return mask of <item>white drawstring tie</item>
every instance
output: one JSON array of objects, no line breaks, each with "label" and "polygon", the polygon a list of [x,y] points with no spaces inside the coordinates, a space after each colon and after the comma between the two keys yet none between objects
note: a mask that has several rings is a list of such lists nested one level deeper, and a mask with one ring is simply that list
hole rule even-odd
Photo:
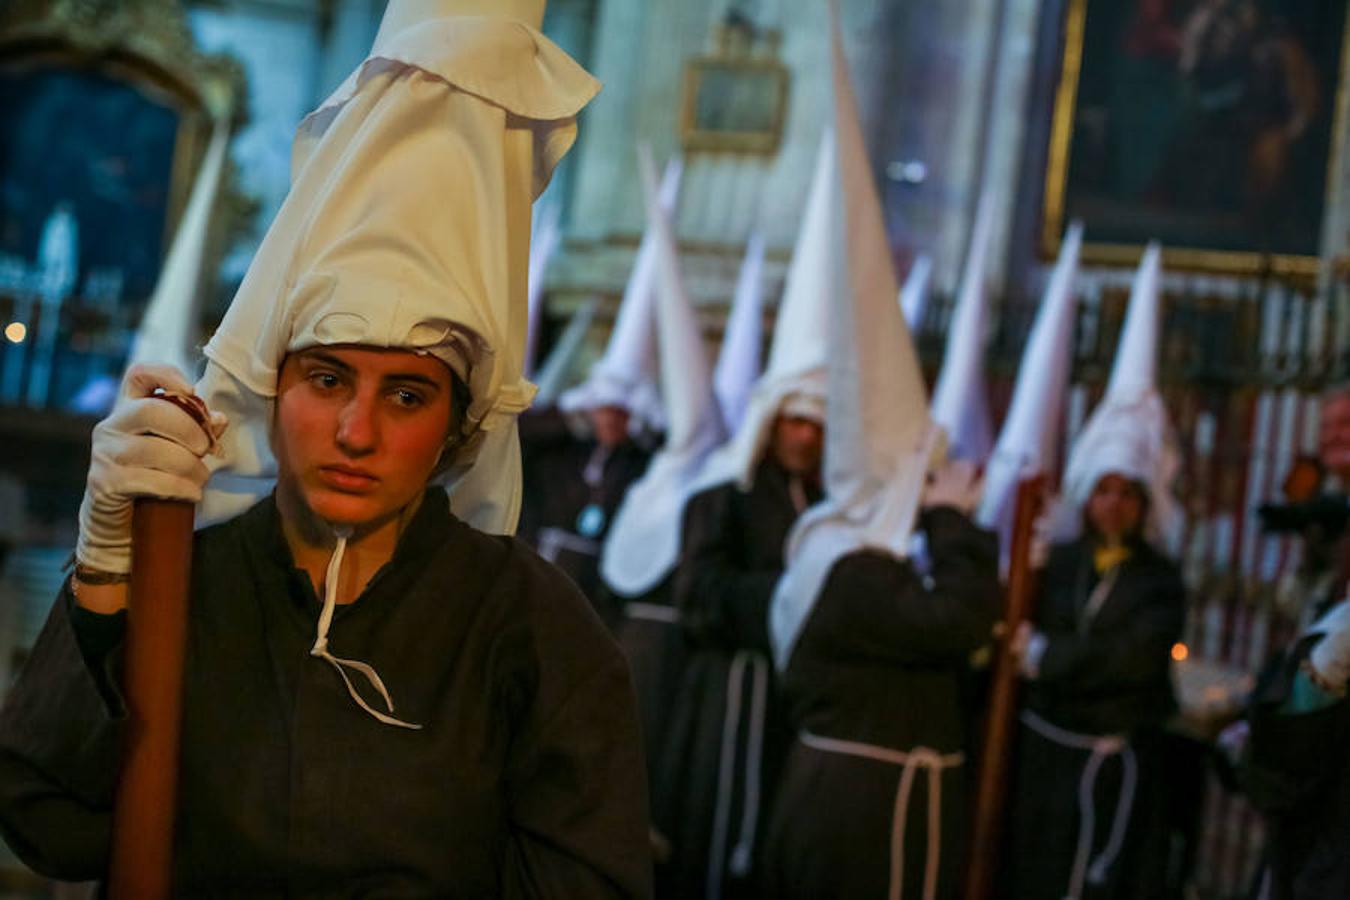
[{"label": "white drawstring tie", "polygon": [[[764,733],[767,710],[769,667],[767,658],[757,651],[741,650],[734,655],[729,671],[715,806],[713,837],[711,842],[706,889],[708,900],[721,900],[724,864],[738,878],[750,873],[759,810]],[[727,862],[727,844],[730,832],[736,753],[742,716],[741,711],[747,674],[753,679],[746,752],[746,782],[739,836]]]},{"label": "white drawstring tie", "polygon": [[362,674],[380,695],[390,713],[394,712],[394,705],[386,687],[373,667],[364,662],[336,657],[328,651],[328,633],[335,610],[341,566],[350,530],[341,528],[337,533],[336,545],[325,574],[324,601],[318,623],[315,643],[310,651],[310,655],[328,661],[338,672],[353,700],[370,715],[384,724],[415,730],[422,729],[421,725],[406,722],[380,712],[371,707],[358,693],[345,670],[349,668]]}]

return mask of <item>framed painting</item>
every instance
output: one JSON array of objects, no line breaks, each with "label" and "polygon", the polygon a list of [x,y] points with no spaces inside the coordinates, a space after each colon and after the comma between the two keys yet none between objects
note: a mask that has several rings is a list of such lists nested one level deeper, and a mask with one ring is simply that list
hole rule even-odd
[{"label": "framed painting", "polygon": [[685,67],[681,116],[681,134],[683,147],[689,151],[737,152],[770,155],[778,149],[787,107],[789,78],[787,69],[775,59],[701,57],[688,62]]},{"label": "framed painting", "polygon": [[1085,226],[1084,260],[1130,265],[1150,239],[1162,241],[1168,266],[1231,273],[1310,277],[1315,275],[1331,170],[1339,156],[1350,31],[1345,0],[1068,0],[1061,71],[1055,102],[1043,205],[1041,249],[1053,256],[1067,221],[1081,218]]}]

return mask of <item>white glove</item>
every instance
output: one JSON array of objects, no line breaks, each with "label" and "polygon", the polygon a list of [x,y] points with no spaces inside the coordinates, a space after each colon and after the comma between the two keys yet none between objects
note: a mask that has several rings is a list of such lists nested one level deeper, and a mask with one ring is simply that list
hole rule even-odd
[{"label": "white glove", "polygon": [[975,465],[971,461],[947,461],[929,474],[921,505],[926,509],[941,506],[949,506],[968,516],[972,513],[978,503],[983,487],[982,480],[978,475]]},{"label": "white glove", "polygon": [[1311,650],[1308,661],[1322,683],[1339,695],[1344,693],[1350,677],[1350,597],[1333,607],[1316,623],[1309,629],[1309,633],[1322,632],[1324,636]]},{"label": "white glove", "polygon": [[130,572],[132,500],[141,497],[198,502],[210,473],[201,458],[211,450],[226,424],[224,417],[211,413],[205,426],[178,405],[153,396],[157,389],[180,396],[193,397],[192,387],[176,369],[163,366],[132,366],[126,373],[113,411],[93,429],[91,461],[79,516],[80,530],[75,557],[80,564],[102,572],[124,574]]}]

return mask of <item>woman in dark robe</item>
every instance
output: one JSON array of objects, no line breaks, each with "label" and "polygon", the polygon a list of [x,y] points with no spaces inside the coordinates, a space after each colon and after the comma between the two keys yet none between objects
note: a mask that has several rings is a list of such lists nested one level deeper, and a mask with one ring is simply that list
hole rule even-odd
[{"label": "woman in dark robe", "polygon": [[749,492],[733,480],[716,484],[693,496],[686,505],[680,561],[673,588],[690,651],[653,785],[653,815],[659,829],[671,843],[672,858],[656,872],[658,895],[683,898],[751,896],[754,855],[790,736],[770,657],[768,613],[775,585],[783,569],[783,548],[793,523],[806,507],[820,499],[821,408],[790,397],[784,406],[792,412],[771,418],[769,448],[755,468]]},{"label": "woman in dark robe", "polygon": [[1043,575],[1041,597],[1031,624],[1023,626],[1014,641],[1027,681],[1013,797],[1008,893],[1009,898],[1124,898],[1168,896],[1167,777],[1161,727],[1176,708],[1169,671],[1172,645],[1180,638],[1184,622],[1185,591],[1178,568],[1142,537],[1149,503],[1145,485],[1112,471],[1099,477],[1083,509],[1084,529],[1079,539],[1052,547]]},{"label": "woman in dark robe", "polygon": [[904,560],[876,550],[855,550],[834,563],[792,652],[781,682],[798,739],[789,752],[766,840],[762,896],[766,898],[954,897],[964,847],[968,776],[964,768],[969,715],[962,700],[971,654],[988,643],[998,606],[997,547],[994,535],[977,528],[968,517],[968,504],[948,499],[969,491],[968,477],[948,473],[933,484],[918,524],[927,544],[926,559]]},{"label": "woman in dark robe", "polygon": [[[626,665],[602,625],[568,579],[510,536],[520,493],[514,417],[530,398],[521,377],[528,206],[571,138],[574,112],[595,92],[595,82],[539,33],[543,2],[444,0],[439,3],[390,3],[372,57],[299,129],[292,188],[207,352],[207,372],[196,391],[171,368],[132,366],[114,412],[95,429],[75,567],[0,718],[0,830],[25,861],[52,878],[97,879],[107,875],[112,802],[128,718],[119,687],[134,497],[202,501],[208,519],[221,492],[276,481],[270,496],[194,536],[172,895],[230,897],[642,898],[650,893],[642,752]],[[207,481],[210,455],[228,477]],[[494,59],[493,78],[474,70],[482,58]]]}]

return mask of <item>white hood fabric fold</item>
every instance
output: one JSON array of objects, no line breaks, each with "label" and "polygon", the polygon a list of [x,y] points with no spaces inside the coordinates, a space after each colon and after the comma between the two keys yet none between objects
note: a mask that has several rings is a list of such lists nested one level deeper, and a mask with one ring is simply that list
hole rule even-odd
[{"label": "white hood fabric fold", "polygon": [[1055,523],[1057,536],[1068,539],[1081,531],[1083,509],[1098,481],[1107,474],[1118,474],[1143,484],[1149,497],[1149,513],[1144,532],[1151,541],[1169,541],[1181,523],[1181,510],[1171,490],[1181,465],[1180,450],[1162,398],[1156,386],[1157,353],[1161,313],[1160,303],[1161,249],[1156,241],[1148,245],[1138,268],[1106,392],[1073,444],[1064,476],[1061,503]]},{"label": "white hood fabric fold", "polygon": [[[639,246],[604,355],[593,365],[584,382],[564,392],[559,399],[559,408],[568,413],[582,413],[605,406],[620,406],[630,411],[632,431],[661,430],[665,427],[665,412],[656,382],[655,362],[656,350],[655,324],[656,312],[655,284],[657,275],[655,238],[649,224]],[[677,207],[683,164],[676,156],[667,163],[660,186],[661,206],[672,219]]]},{"label": "white hood fabric fold", "polygon": [[1066,232],[1061,249],[1024,348],[1008,412],[986,470],[985,485],[976,517],[977,523],[1000,534],[1000,546],[1006,549],[1011,539],[1012,507],[1019,481],[1049,470],[1055,459],[1072,360],[1072,344],[1076,304],[1075,284],[1082,238],[1082,223],[1072,222]]},{"label": "white hood fabric fold", "polygon": [[826,294],[833,303],[827,326],[829,345],[824,473],[826,499],[802,515],[791,532],[786,549],[787,567],[774,592],[770,625],[776,664],[784,669],[834,562],[847,553],[870,547],[903,559],[907,555],[929,460],[941,442],[940,431],[929,418],[924,384],[915,349],[897,301],[897,287],[871,168],[862,137],[835,11],[831,4],[835,129],[838,149],[829,238],[822,249],[828,261]]},{"label": "white hood fabric fold", "polygon": [[760,374],[763,333],[762,310],[762,273],[765,243],[761,234],[755,231],[749,238],[714,375],[714,387],[727,433],[734,433],[745,415],[751,391]]},{"label": "white hood fabric fold", "polygon": [[922,327],[927,308],[931,275],[933,266],[931,257],[926,254],[920,254],[911,264],[898,298],[906,324],[912,334],[919,332]]},{"label": "white hood fabric fold", "polygon": [[932,418],[946,430],[949,457],[982,465],[989,456],[992,440],[984,362],[988,312],[988,293],[986,284],[987,256],[993,221],[994,195],[987,191],[981,198],[977,211],[960,294],[949,327],[942,366],[935,386],[932,405]]},{"label": "white hood fabric fold", "polygon": [[653,457],[644,476],[631,486],[615,515],[602,554],[600,570],[607,585],[621,596],[632,598],[654,589],[675,564],[679,552],[683,509],[698,472],[709,452],[725,439],[704,345],[694,310],[684,290],[672,228],[659,200],[653,164],[645,147],[640,154],[640,167],[656,269],[657,325],[660,383],[668,418],[667,438],[661,450]]},{"label": "white hood fabric fold", "polygon": [[197,175],[185,212],[181,218],[163,267],[132,346],[127,365],[157,363],[170,365],[192,378],[197,373],[199,356],[196,346],[198,302],[203,258],[212,212],[226,161],[230,134],[229,121],[223,118],[214,122],[211,140]]},{"label": "white hood fabric fold", "polygon": [[324,104],[301,123],[293,147],[291,188],[218,331],[205,349],[209,364],[197,391],[211,408],[229,416],[223,467],[209,485],[199,519],[207,522],[234,514],[270,489],[275,469],[268,442],[278,370],[287,352],[313,345],[350,344],[418,350],[435,355],[465,376],[471,395],[463,442],[446,476],[453,512],[481,530],[513,532],[520,503],[520,461],[515,416],[529,405],[534,389],[522,376],[527,321],[527,279],[531,204],[576,136],[575,116],[598,89],[598,83],[538,31],[543,0],[392,0],[370,55]]},{"label": "white hood fabric fold", "polygon": [[828,311],[836,299],[832,294],[829,248],[833,209],[838,201],[837,159],[833,128],[827,128],[822,134],[810,190],[778,308],[767,367],[751,391],[747,408],[733,437],[710,456],[698,478],[697,491],[733,480],[742,492],[752,489],[754,474],[771,437],[771,426],[786,402],[792,401],[799,415],[813,409],[824,410],[826,390],[827,332]]},{"label": "white hood fabric fold", "polygon": [[543,316],[543,289],[548,265],[561,240],[561,204],[543,201],[536,209],[533,218],[528,275],[528,325],[524,371],[527,377],[533,378],[538,347],[539,333]]}]

